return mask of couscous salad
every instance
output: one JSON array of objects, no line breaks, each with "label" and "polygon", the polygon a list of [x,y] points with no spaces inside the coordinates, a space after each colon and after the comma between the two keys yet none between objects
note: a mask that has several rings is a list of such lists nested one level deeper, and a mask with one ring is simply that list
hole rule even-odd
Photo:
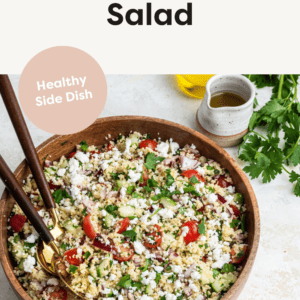
[{"label": "couscous salad", "polygon": [[[64,235],[57,241],[64,258],[65,269],[71,276],[73,290],[84,294],[86,299],[123,300],[175,300],[190,299],[200,300],[209,299],[216,300],[221,298],[235,281],[241,269],[239,265],[245,257],[247,249],[245,223],[245,207],[242,194],[236,193],[230,174],[215,161],[205,158],[194,145],[187,145],[182,148],[172,139],[164,141],[135,132],[126,137],[122,135],[99,148],[82,141],[75,151],[57,161],[46,160],[44,171],[58,209],[60,225],[66,229]],[[14,270],[15,274],[32,299],[55,300],[67,300],[68,291],[59,279],[46,273],[36,261],[36,247],[39,237],[16,203],[10,217],[8,227],[10,235],[8,239],[9,250],[16,263]],[[29,175],[23,187],[42,218],[49,228],[53,225],[50,215],[45,209],[34,179]]]}]

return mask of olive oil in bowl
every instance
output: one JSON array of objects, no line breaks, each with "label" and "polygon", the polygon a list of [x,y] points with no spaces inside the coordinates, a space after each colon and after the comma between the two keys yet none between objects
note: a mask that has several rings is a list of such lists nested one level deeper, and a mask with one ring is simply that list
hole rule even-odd
[{"label": "olive oil in bowl", "polygon": [[246,100],[242,97],[236,94],[229,92],[219,92],[211,95],[210,106],[214,108],[225,107],[233,107],[240,106],[246,103]]}]

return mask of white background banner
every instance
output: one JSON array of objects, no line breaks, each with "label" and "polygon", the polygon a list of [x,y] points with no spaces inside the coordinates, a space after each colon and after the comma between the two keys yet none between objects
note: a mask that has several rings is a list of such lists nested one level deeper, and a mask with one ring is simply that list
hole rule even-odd
[{"label": "white background banner", "polygon": [[[21,73],[27,62],[40,51],[50,47],[62,45],[77,47],[92,55],[100,64],[106,74],[113,73],[126,74],[139,73],[143,74],[156,73],[280,73],[284,72],[299,73],[299,1],[257,0],[248,1],[236,0],[228,0],[192,1],[192,25],[179,26],[174,20],[174,15],[177,10],[187,8],[187,1],[177,0],[151,1],[138,0],[114,2],[123,5],[120,13],[124,16],[129,9],[143,9],[144,25],[128,25],[125,21],[116,27],[108,23],[107,19],[112,17],[107,9],[114,1],[106,0],[81,1],[77,0],[57,0],[47,1],[33,0],[19,1],[1,1],[0,11],[1,40],[0,45],[0,73]],[[153,13],[159,9],[172,9],[172,25],[159,26],[154,22]],[[152,3],[152,25],[146,25],[146,2]]]}]

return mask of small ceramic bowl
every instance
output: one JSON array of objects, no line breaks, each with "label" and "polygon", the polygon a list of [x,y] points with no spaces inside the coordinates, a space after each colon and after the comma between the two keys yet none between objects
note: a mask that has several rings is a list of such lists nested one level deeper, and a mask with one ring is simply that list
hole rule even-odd
[{"label": "small ceramic bowl", "polygon": [[[215,75],[206,83],[206,92],[203,100],[197,112],[196,118],[199,126],[199,131],[217,143],[220,147],[227,147],[234,146],[240,143],[248,131],[248,124],[253,112],[253,103],[255,96],[255,89],[252,83],[245,76],[239,75]],[[230,92],[239,95],[247,101],[242,105],[234,107],[221,107],[215,108],[210,106],[211,95],[220,92]]]},{"label": "small ceramic bowl", "polygon": [[[182,147],[187,144],[194,144],[205,157],[210,158],[218,162],[229,171],[237,191],[243,194],[247,208],[246,218],[248,235],[247,239],[248,249],[245,260],[242,263],[242,270],[237,280],[234,284],[221,300],[232,300],[237,299],[245,284],[249,275],[254,262],[258,247],[260,234],[260,224],[258,204],[253,190],[249,181],[245,174],[231,156],[223,149],[206,137],[198,132],[184,126],[171,122],[159,119],[147,117],[129,116],[122,116],[118,117],[111,117],[99,119],[88,128],[75,134],[61,136],[55,135],[40,145],[37,149],[41,164],[46,156],[51,160],[58,160],[62,155],[66,155],[73,151],[82,140],[86,140],[89,145],[102,145],[107,143],[106,137],[110,134],[112,138],[118,137],[119,133],[127,135],[132,131],[137,131],[144,134],[148,132],[153,139],[159,137],[163,140],[173,138]],[[13,262],[9,255],[7,245],[7,221],[13,206],[15,202],[11,195],[5,190],[2,196],[0,204],[0,258],[4,271],[18,298],[24,300],[31,300],[16,277],[13,272]],[[24,160],[18,167],[14,173],[20,183],[29,175],[30,169]]]}]

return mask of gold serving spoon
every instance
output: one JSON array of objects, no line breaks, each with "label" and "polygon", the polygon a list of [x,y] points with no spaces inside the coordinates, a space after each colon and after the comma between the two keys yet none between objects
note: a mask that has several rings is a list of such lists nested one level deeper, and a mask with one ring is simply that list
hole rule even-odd
[{"label": "gold serving spoon", "polygon": [[54,270],[54,275],[59,276],[60,278],[69,289],[72,292],[73,296],[79,296],[80,298],[84,298],[83,294],[74,292],[71,286],[71,279],[68,273],[59,249],[55,243],[53,236],[31,202],[25,193],[17,180],[5,162],[0,154],[0,177],[5,185],[35,229],[39,234],[43,242],[47,247],[51,249],[52,253],[51,269]]}]

